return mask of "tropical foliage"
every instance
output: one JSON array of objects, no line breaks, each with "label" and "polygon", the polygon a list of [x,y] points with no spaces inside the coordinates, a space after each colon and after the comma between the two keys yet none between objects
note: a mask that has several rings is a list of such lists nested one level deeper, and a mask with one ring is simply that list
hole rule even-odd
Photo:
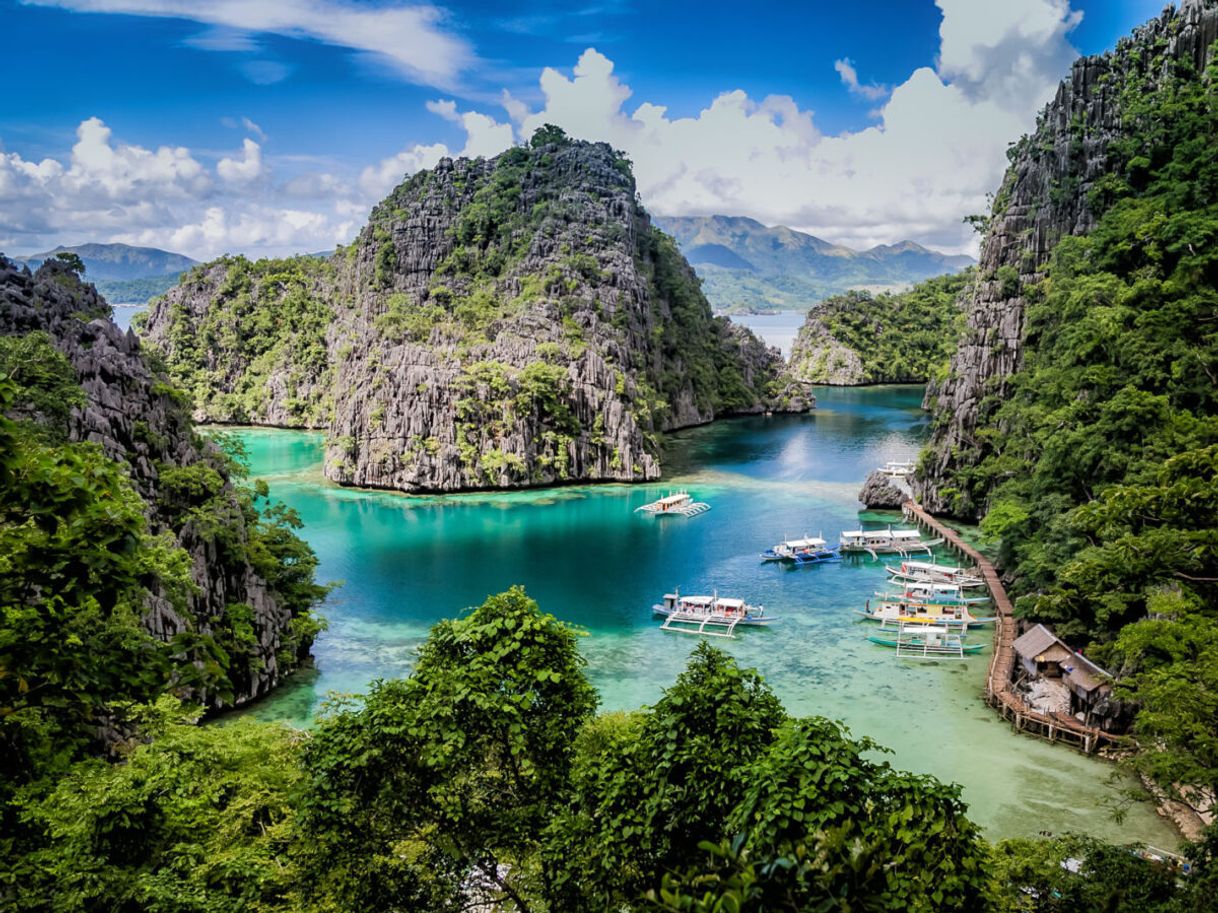
[{"label": "tropical foliage", "polygon": [[[943,376],[964,327],[963,299],[967,296],[974,277],[973,268],[962,272],[925,280],[904,292],[875,294],[856,290],[828,298],[808,312],[807,322],[825,330],[840,345],[856,353],[862,365],[856,383],[923,382]],[[833,382],[835,365],[830,347],[814,346],[816,356],[800,360],[798,341],[792,355],[792,372],[810,382]]]},{"label": "tropical foliage", "polygon": [[1185,771],[1195,782],[1214,783],[1218,721],[1210,691],[1218,673],[1212,644],[1218,633],[1218,242],[1218,147],[1204,139],[1218,130],[1218,70],[1200,79],[1191,62],[1159,48],[1149,77],[1132,68],[1120,99],[1126,131],[1110,147],[1108,172],[1091,191],[1090,205],[1100,216],[1088,236],[1064,238],[1055,249],[1044,280],[1018,290],[1027,301],[1023,364],[1004,399],[994,394],[981,407],[991,417],[976,433],[971,456],[953,481],[958,505],[985,504],[984,532],[1001,543],[1000,559],[1014,582],[1022,614],[1054,623],[1059,633],[1078,642],[1098,641],[1097,656],[1122,678],[1123,695],[1144,707],[1136,728],[1151,768],[1167,788]]},{"label": "tropical foliage", "polygon": [[0,898],[15,908],[62,913],[142,910],[169,913],[372,910],[447,913],[477,909],[539,913],[648,910],[727,913],[775,911],[1034,911],[1099,910],[1187,913],[1204,909],[1216,874],[1213,840],[1193,848],[1198,872],[1183,883],[1118,848],[1079,838],[986,845],[965,813],[957,788],[895,770],[876,757],[880,747],[822,718],[791,718],[759,676],[704,643],[693,651],[686,668],[653,708],[594,716],[595,695],[584,675],[576,634],[515,588],[432,630],[408,679],[375,683],[367,696],[336,699],[311,735],[249,720],[202,726],[172,698],[126,709],[133,736],[114,759],[85,758],[64,769],[54,785],[17,793],[22,838],[6,847],[11,864],[0,878]]},{"label": "tropical foliage", "polygon": [[[285,387],[287,416],[279,417],[282,423],[313,427],[323,426],[328,414],[327,384],[331,373],[325,334],[335,315],[320,291],[324,283],[334,280],[334,268],[329,260],[311,256],[251,261],[241,256],[230,256],[185,273],[181,285],[209,287],[219,269],[223,278],[214,290],[215,301],[201,313],[192,313],[179,301],[167,306],[167,321],[161,342],[174,383],[189,395],[196,408],[212,420],[239,423],[266,420],[267,386],[272,377]],[[147,312],[135,316],[133,324],[139,328],[147,321]]]}]

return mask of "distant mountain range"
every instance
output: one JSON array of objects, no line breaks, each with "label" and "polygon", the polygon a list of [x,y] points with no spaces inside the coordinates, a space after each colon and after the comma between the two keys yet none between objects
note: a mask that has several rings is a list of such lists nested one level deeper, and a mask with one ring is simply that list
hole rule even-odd
[{"label": "distant mountain range", "polygon": [[859,251],[781,226],[769,227],[747,217],[712,216],[704,217],[656,217],[657,226],[675,237],[681,250],[703,280],[703,288],[714,309],[723,313],[775,310],[803,310],[826,297],[852,289],[885,290],[900,289],[927,278],[957,272],[976,263],[967,255],[945,255],[908,240]]},{"label": "distant mountain range", "polygon": [[43,261],[60,253],[74,253],[80,257],[86,268],[85,279],[96,284],[100,292],[113,304],[142,304],[176,284],[181,274],[199,263],[188,256],[149,247],[138,247],[117,243],[88,243],[74,246],[58,246],[53,250],[14,259],[29,265],[31,269],[37,268]]}]

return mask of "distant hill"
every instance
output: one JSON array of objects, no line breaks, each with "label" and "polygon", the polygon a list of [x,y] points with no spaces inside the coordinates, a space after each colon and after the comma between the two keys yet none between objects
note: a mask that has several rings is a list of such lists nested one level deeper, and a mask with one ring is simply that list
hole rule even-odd
[{"label": "distant hill", "polygon": [[86,268],[86,276],[111,303],[144,303],[175,285],[181,274],[199,263],[188,256],[149,247],[137,247],[124,244],[88,243],[74,246],[58,246],[53,250],[14,259],[35,269],[45,260],[59,253],[67,252],[78,254]]},{"label": "distant hill", "polygon": [[781,226],[769,227],[747,217],[713,216],[705,217],[657,217],[654,222],[672,236],[704,282],[704,290],[713,307],[721,313],[778,309],[801,310],[827,297],[853,289],[898,290],[925,279],[962,270],[975,262],[970,256],[941,254],[909,240],[859,251]]}]

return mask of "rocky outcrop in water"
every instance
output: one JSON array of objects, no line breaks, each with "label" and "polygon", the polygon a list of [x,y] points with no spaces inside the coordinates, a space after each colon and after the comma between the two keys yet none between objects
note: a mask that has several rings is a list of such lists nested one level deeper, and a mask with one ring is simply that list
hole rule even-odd
[{"label": "rocky outcrop in water", "polygon": [[[72,411],[67,431],[69,440],[96,443],[110,459],[126,467],[136,490],[144,500],[151,533],[169,532],[189,556],[196,590],[183,614],[157,592],[150,594],[143,623],[152,634],[166,642],[187,635],[199,646],[183,648],[183,664],[204,667],[206,649],[221,645],[229,662],[222,681],[209,684],[206,675],[190,676],[200,682],[183,688],[184,696],[214,707],[239,705],[267,693],[307,656],[312,636],[299,637],[292,627],[296,616],[245,556],[251,541],[250,516],[228,477],[226,459],[194,432],[189,415],[176,392],[149,363],[135,334],[119,330],[110,319],[110,305],[63,263],[51,259],[33,273],[0,255],[0,336],[43,332],[68,360],[85,394],[85,405]],[[219,487],[207,509],[219,525],[210,524],[200,513],[183,512],[164,487],[167,474],[194,469],[203,470]],[[249,634],[231,642],[225,640],[236,611]]]},{"label": "rocky outcrop in water", "polygon": [[866,507],[872,509],[900,509],[911,496],[908,484],[902,480],[898,480],[880,470],[875,470],[868,475],[857,499]]},{"label": "rocky outcrop in water", "polygon": [[1005,394],[1009,380],[1023,359],[1025,290],[1044,278],[1044,269],[1055,246],[1063,236],[1087,233],[1095,223],[1094,201],[1101,198],[1113,145],[1138,127],[1122,117],[1121,95],[1131,83],[1150,91],[1163,72],[1165,59],[1191,60],[1200,73],[1211,60],[1218,35],[1218,3],[1213,0],[1183,0],[1178,10],[1170,8],[1125,39],[1110,54],[1080,58],[1038,120],[1037,129],[1011,149],[1011,164],[996,196],[983,241],[976,285],[969,303],[966,334],[954,356],[947,379],[928,388],[925,404],[936,416],[929,457],[915,483],[916,494],[929,510],[977,517],[985,508],[964,498],[951,479],[956,472],[977,464],[984,446],[976,436]]},{"label": "rocky outcrop in water", "polygon": [[695,276],[670,239],[655,229],[637,200],[629,163],[607,145],[570,141],[554,130],[490,160],[447,159],[407,180],[374,209],[358,239],[327,262],[228,260],[197,269],[151,311],[147,337],[165,353],[171,371],[195,396],[198,418],[326,428],[326,476],[342,484],[413,491],[535,486],[569,481],[646,480],[660,476],[658,433],[736,413],[806,410],[815,402],[805,387],[784,377],[780,355],[742,328],[713,317]]}]

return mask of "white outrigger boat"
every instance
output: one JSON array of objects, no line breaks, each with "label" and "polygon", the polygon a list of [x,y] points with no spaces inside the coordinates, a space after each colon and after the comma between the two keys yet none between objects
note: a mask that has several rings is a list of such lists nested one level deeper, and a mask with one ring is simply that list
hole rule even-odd
[{"label": "white outrigger boat", "polygon": [[799,565],[811,564],[841,559],[837,548],[830,548],[825,539],[818,537],[805,537],[800,539],[786,540],[768,549],[761,554],[762,562],[777,561]]},{"label": "white outrigger boat", "polygon": [[869,642],[895,649],[898,657],[922,659],[927,658],[950,657],[962,658],[967,654],[979,653],[985,647],[984,643],[966,643],[964,632],[953,631],[943,626],[917,624],[909,625],[902,624],[894,634],[880,633],[868,636]]},{"label": "white outrigger boat", "polygon": [[868,621],[877,622],[884,626],[895,624],[928,624],[963,630],[970,626],[979,627],[990,625],[996,620],[994,616],[974,616],[967,605],[937,605],[913,602],[897,599],[884,599],[873,605],[869,599],[864,610],[856,610],[856,614]]},{"label": "white outrigger boat", "polygon": [[877,470],[881,474],[894,478],[903,478],[913,473],[915,466],[912,461],[888,461],[885,465]]},{"label": "white outrigger boat", "polygon": [[904,561],[898,567],[886,566],[886,570],[894,580],[912,583],[951,583],[967,588],[985,587],[985,582],[975,569],[917,561]]},{"label": "white outrigger boat", "polygon": [[674,492],[654,501],[636,508],[634,512],[642,512],[655,516],[666,516],[677,515],[689,517],[704,513],[710,509],[710,505],[703,502],[696,502],[688,492],[684,491]]},{"label": "white outrigger boat", "polygon": [[914,552],[926,552],[928,556],[935,546],[942,544],[942,539],[924,541],[919,530],[913,529],[894,529],[890,527],[880,530],[863,530],[843,531],[840,536],[840,551],[845,552],[865,552],[876,558],[879,553],[896,553],[904,556]]},{"label": "white outrigger boat", "polygon": [[977,596],[964,596],[960,584],[938,583],[905,583],[902,594],[892,594],[876,593],[875,595],[886,599],[906,601],[920,604],[950,606],[983,604],[991,601],[989,595]]},{"label": "white outrigger boat", "polygon": [[775,619],[765,615],[764,607],[749,605],[743,599],[719,597],[717,592],[712,595],[681,596],[679,591],[665,595],[663,603],[652,605],[653,614],[665,619],[661,630],[710,636],[733,637],[736,626],[765,626]]}]

